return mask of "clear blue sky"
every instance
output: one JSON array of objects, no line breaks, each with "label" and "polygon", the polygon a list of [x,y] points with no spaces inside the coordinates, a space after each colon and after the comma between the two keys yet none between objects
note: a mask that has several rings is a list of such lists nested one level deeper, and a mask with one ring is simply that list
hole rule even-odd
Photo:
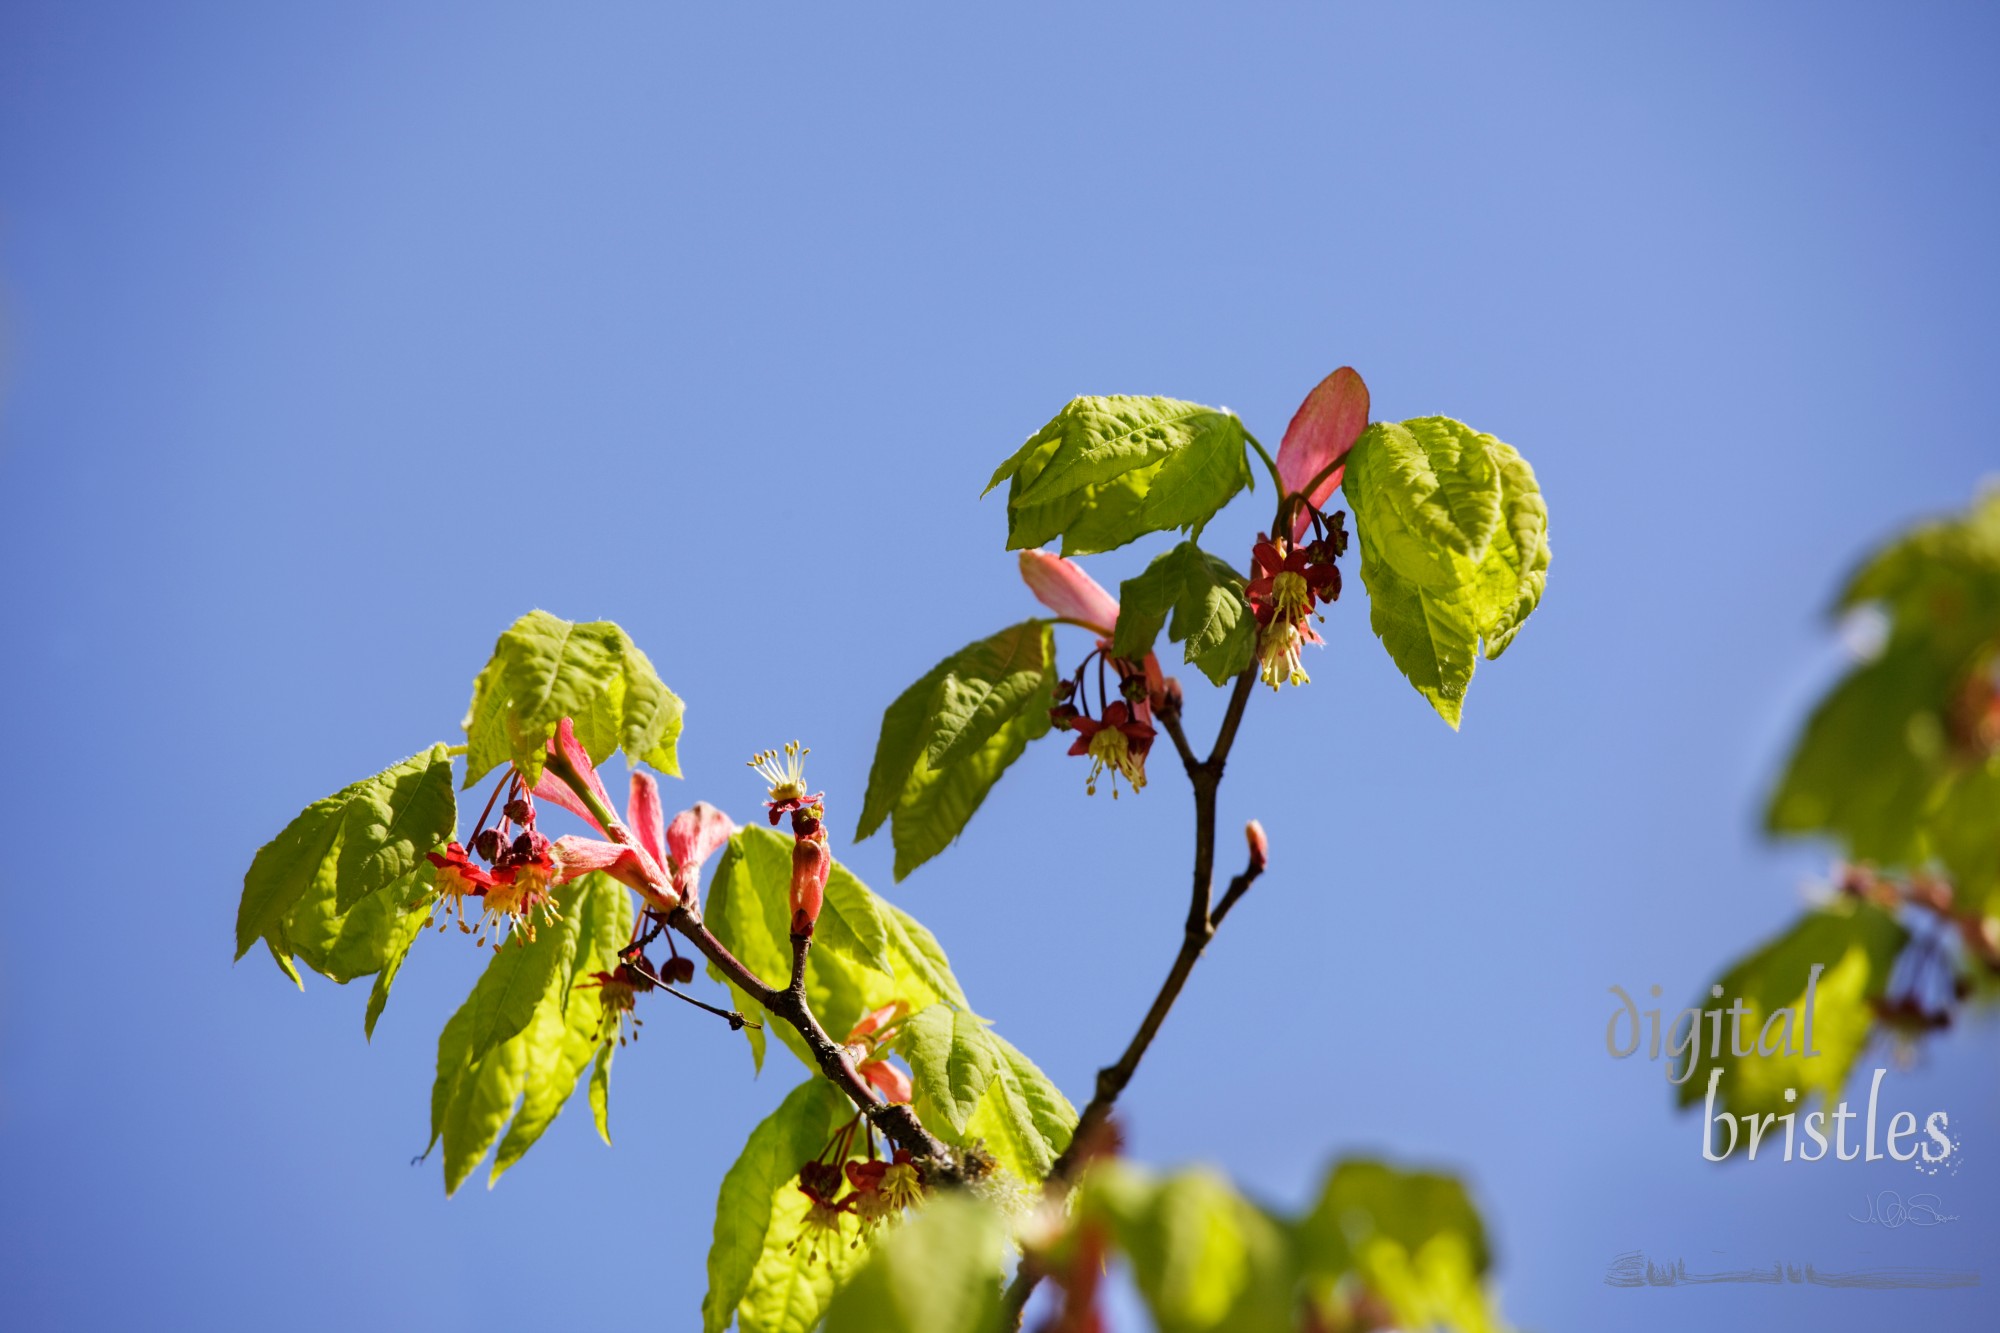
[{"label": "clear blue sky", "polygon": [[[422,942],[370,1047],[358,988],[292,991],[262,957],[229,965],[234,906],[249,854],[306,802],[437,739],[450,739],[493,635],[529,606],[626,624],[690,705],[679,796],[754,811],[744,755],[803,736],[836,808],[857,809],[881,708],[940,655],[1031,610],[981,486],[993,465],[1073,393],[1157,392],[1232,406],[1268,441],[1320,375],[1352,362],[1386,418],[1447,411],[1518,445],[1537,466],[1554,514],[1549,597],[1507,659],[1480,671],[1458,736],[1402,684],[1367,632],[1360,592],[1337,608],[1309,690],[1256,699],[1222,800],[1225,825],[1262,817],[1275,867],[1228,923],[1127,1098],[1133,1151],[1153,1162],[1217,1161],[1273,1201],[1295,1202],[1335,1153],[1375,1149],[1467,1172],[1496,1232],[1509,1311],[1540,1329],[1973,1328],[1990,1297],[1748,1289],[1610,1290],[1604,1265],[1628,1248],[1709,1264],[1993,1266],[1999,1044],[1991,1027],[1955,1034],[1890,1084],[1897,1108],[1949,1110],[1969,1153],[1941,1190],[1961,1223],[1889,1234],[1845,1221],[1869,1189],[1914,1187],[1907,1167],[1703,1164],[1656,1068],[1605,1057],[1608,985],[1690,996],[1723,961],[1790,916],[1819,856],[1762,847],[1752,816],[1790,728],[1838,660],[1818,611],[1851,559],[1904,521],[1963,503],[1994,463],[1991,369],[2000,353],[1995,15],[1969,6],[1017,6],[977,18],[930,8],[62,4],[17,0],[0,13],[0,458],[12,751],[0,945],[0,1323],[22,1328],[522,1328],[692,1325],[716,1185],[751,1123],[790,1086],[782,1056],[755,1082],[738,1038],[692,1014],[659,1013],[617,1067],[610,1151],[574,1108],[500,1188],[447,1201],[422,1149],[435,1033],[474,973],[471,951]],[[1140,800],[1086,799],[1080,764],[1043,744],[1010,775],[956,850],[892,890],[886,838],[835,852],[935,928],[978,1004],[1078,1100],[1125,1038],[1176,945],[1186,873],[1186,793],[1165,771]],[[1217,520],[1216,548],[1242,553],[1262,503]],[[1107,583],[1138,568],[1149,544],[1094,562]]]}]

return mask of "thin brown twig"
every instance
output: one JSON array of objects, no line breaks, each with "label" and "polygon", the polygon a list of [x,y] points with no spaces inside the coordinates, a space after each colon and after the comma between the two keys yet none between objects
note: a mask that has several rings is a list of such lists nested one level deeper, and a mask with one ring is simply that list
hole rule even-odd
[{"label": "thin brown twig", "polygon": [[[1263,871],[1258,859],[1233,878],[1220,902],[1211,909],[1217,790],[1259,671],[1254,663],[1237,678],[1209,758],[1197,761],[1175,714],[1161,714],[1161,719],[1181,756],[1195,793],[1196,843],[1189,909],[1181,946],[1164,982],[1119,1060],[1099,1070],[1093,1096],[1080,1115],[1070,1143],[1052,1166],[1043,1188],[1053,1198],[1061,1198],[1070,1188],[1082,1146],[1094,1141],[1174,1005],[1217,926]],[[1032,1254],[1025,1256],[1002,1300],[1006,1329],[1019,1329],[1026,1303],[1045,1272]]]}]

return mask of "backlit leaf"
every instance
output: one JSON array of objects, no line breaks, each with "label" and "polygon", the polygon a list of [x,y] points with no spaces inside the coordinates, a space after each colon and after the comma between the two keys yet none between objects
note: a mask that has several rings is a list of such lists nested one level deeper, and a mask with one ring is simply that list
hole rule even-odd
[{"label": "backlit leaf", "polygon": [[971,1196],[947,1195],[937,1197],[874,1246],[868,1259],[834,1297],[827,1310],[825,1333],[996,1333],[1001,1326],[1000,1294],[1009,1249],[1007,1220],[992,1204]]},{"label": "backlit leaf", "polygon": [[997,470],[986,489],[1008,482],[1009,550],[1035,547],[1061,536],[1066,556],[1112,549],[1148,532],[1179,529],[1197,536],[1210,517],[1250,481],[1244,427],[1232,413],[1166,398],[1111,396],[1076,398]]},{"label": "backlit leaf", "polygon": [[[274,948],[283,951],[286,918],[306,899],[315,922],[298,921],[299,935],[320,939],[322,955],[348,927],[343,920],[363,900],[414,874],[425,854],[451,838],[456,814],[451,788],[450,760],[442,743],[430,749],[310,805],[256,855],[246,876],[237,921],[237,958],[241,958],[260,937],[271,935]],[[392,930],[402,912],[379,905],[364,919]],[[360,967],[335,966],[338,981],[378,969],[381,960]]]},{"label": "backlit leaf", "polygon": [[662,682],[650,662],[617,624],[608,621],[574,624],[537,609],[523,617],[499,637],[491,661],[480,673],[465,722],[469,748],[464,786],[471,786],[497,766],[512,761],[531,785],[540,776],[546,745],[563,717],[572,717],[576,738],[596,764],[621,747],[634,764],[643,762],[668,775],[678,776],[676,745],[682,726],[683,704]]},{"label": "backlit leaf", "polygon": [[1361,547],[1361,575],[1370,599],[1370,625],[1406,678],[1455,729],[1478,657],[1499,658],[1539,602],[1549,570],[1548,517],[1533,471],[1512,447],[1446,417],[1368,426],[1348,457],[1343,484]]}]

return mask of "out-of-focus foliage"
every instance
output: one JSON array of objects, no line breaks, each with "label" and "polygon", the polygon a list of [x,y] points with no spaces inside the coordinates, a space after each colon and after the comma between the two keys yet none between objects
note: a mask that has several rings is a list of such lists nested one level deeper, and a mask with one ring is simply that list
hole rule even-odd
[{"label": "out-of-focus foliage", "polygon": [[[1160,1333],[1290,1333],[1390,1327],[1494,1333],[1506,1327],[1484,1279],[1491,1263],[1483,1225],[1460,1183],[1450,1177],[1357,1160],[1340,1163],[1324,1181],[1316,1203],[1301,1216],[1281,1216],[1243,1197],[1224,1177],[1200,1168],[1161,1176],[1117,1161],[1100,1162],[1086,1174],[1067,1213],[1026,1219],[1031,1261],[1048,1274],[1056,1305],[1079,1319],[1050,1327],[1084,1327],[1080,1313],[1094,1304],[1106,1265],[1124,1264]],[[989,1333],[996,1327],[1006,1232],[999,1209],[962,1197],[933,1201],[879,1245],[830,1308],[827,1333],[876,1328],[927,1333]]]},{"label": "out-of-focus foliage", "polygon": [[[1817,1059],[1722,1054],[1718,1098],[1736,1113],[1782,1113],[1785,1088],[1835,1095],[1871,1038],[1885,1027],[1907,1041],[1950,1023],[1963,1002],[2000,992],[2000,489],[1987,491],[1965,514],[1918,525],[1870,556],[1844,588],[1832,610],[1874,640],[1810,715],[1768,803],[1765,822],[1772,835],[1824,838],[1846,863],[1839,896],[1733,964],[1719,981],[1725,997],[1743,996],[1760,1015],[1800,1005],[1810,967],[1825,968],[1817,993]],[[1684,1106],[1704,1101],[1705,1078],[1683,1083],[1677,1096]]]}]

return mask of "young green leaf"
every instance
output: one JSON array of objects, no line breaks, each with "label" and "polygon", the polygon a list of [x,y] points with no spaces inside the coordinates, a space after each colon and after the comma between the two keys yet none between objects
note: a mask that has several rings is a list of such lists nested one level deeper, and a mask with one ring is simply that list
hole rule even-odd
[{"label": "young green leaf", "polygon": [[[311,805],[257,853],[245,878],[235,933],[239,960],[259,938],[282,931],[285,918],[308,895],[327,919],[350,912],[359,902],[412,874],[426,853],[450,839],[456,822],[448,749],[442,743]],[[273,938],[274,948],[283,949],[282,940]]]},{"label": "young green leaf", "polygon": [[512,761],[531,785],[540,775],[547,744],[563,717],[572,717],[576,736],[594,763],[603,763],[615,749],[623,749],[633,764],[643,762],[668,775],[679,776],[676,747],[682,726],[683,704],[660,679],[648,658],[613,621],[574,624],[537,609],[525,615],[498,638],[492,659],[476,679],[473,699],[463,725],[468,737],[467,788],[501,764]]},{"label": "young green leaf", "polygon": [[1478,656],[1496,659],[1505,651],[1543,595],[1549,564],[1546,508],[1532,469],[1511,446],[1448,418],[1434,417],[1368,426],[1349,455],[1343,484],[1361,546],[1361,576],[1369,595],[1371,626],[1400,670],[1450,725],[1456,728]]},{"label": "young green leaf", "polygon": [[914,1014],[904,1022],[899,1049],[910,1064],[920,1117],[930,1124],[941,1124],[961,1136],[996,1074],[1000,1060],[993,1038],[979,1019],[965,1011],[940,1002]]},{"label": "young green leaf", "polygon": [[432,1144],[444,1142],[446,1193],[455,1192],[514,1119],[493,1167],[493,1182],[534,1143],[566,1101],[602,1041],[616,1041],[616,1027],[605,1021],[595,990],[586,988],[580,1001],[572,1003],[577,976],[611,969],[631,927],[629,891],[603,874],[591,874],[563,889],[558,920],[541,923],[533,940],[504,943],[440,1036],[432,1105]]},{"label": "young green leaf", "polygon": [[920,759],[910,773],[894,813],[892,840],[895,850],[893,874],[898,882],[951,845],[960,835],[1000,777],[1024,753],[1028,744],[1051,730],[1048,706],[1044,701],[1011,717],[973,753],[940,771]]},{"label": "young green leaf", "polygon": [[1026,1184],[1035,1184],[1045,1179],[1055,1160],[1068,1145],[1078,1119],[1074,1107],[1032,1061],[990,1030],[986,1035],[995,1057],[993,1072],[983,1097],[964,1125],[965,1140],[981,1139],[997,1162]]},{"label": "young green leaf", "polygon": [[827,1309],[825,1333],[997,1333],[1001,1326],[1001,1286],[1009,1251],[1007,1220],[991,1203],[968,1195],[939,1196],[873,1247],[868,1260],[836,1294]]},{"label": "young green leaf", "polygon": [[1166,398],[1113,396],[1076,398],[996,471],[986,490],[1008,480],[1009,550],[1035,547],[1061,536],[1065,556],[1114,549],[1148,532],[1178,529],[1197,536],[1210,517],[1250,481],[1243,424],[1229,412]]},{"label": "young green leaf", "polygon": [[975,753],[1008,722],[1030,708],[1048,709],[1053,656],[1051,628],[1042,621],[1027,621],[967,647],[954,657],[938,684],[922,763],[935,770],[944,770]]},{"label": "young green leaf", "polygon": [[1073,1107],[1031,1061],[994,1033],[975,1015],[945,1003],[918,1010],[905,1024],[898,1048],[910,1064],[919,1113],[929,1127],[948,1142],[961,1143],[980,1138],[996,1160],[1025,1184],[1041,1181],[1069,1140],[1077,1119]]},{"label": "young green leaf", "polygon": [[[377,975],[377,989],[384,1003],[396,969],[429,918],[433,905],[434,868],[426,860],[396,882],[359,900],[345,912],[336,909],[329,876],[322,876],[267,935],[268,941],[286,957],[295,957],[317,972],[343,984],[362,976]],[[370,1011],[379,1016],[380,1008],[371,996]],[[372,1016],[365,1025],[372,1031]]]},{"label": "young green leaf", "polygon": [[1244,595],[1244,579],[1235,569],[1189,540],[1158,557],[1141,574],[1120,584],[1120,611],[1112,648],[1117,656],[1139,662],[1150,650],[1171,611],[1170,641],[1185,644],[1184,658],[1220,686],[1247,668],[1255,653],[1258,626]]},{"label": "young green leaf", "polygon": [[609,973],[619,965],[618,952],[632,936],[631,897],[622,885],[606,876],[593,873],[568,887],[578,899],[581,922],[572,964],[562,989],[550,991],[537,1007],[532,1030],[514,1039],[527,1041],[531,1051],[522,1085],[522,1100],[494,1155],[489,1184],[493,1184],[537,1142],[570,1097],[586,1067],[593,1067],[589,1097],[598,1134],[608,1145],[608,1083],[611,1053],[616,1047],[622,1020],[605,1012],[599,987],[589,984],[595,973]]},{"label": "young green leaf", "polygon": [[[777,1108],[753,1130],[741,1155],[724,1176],[715,1211],[714,1235],[707,1263],[709,1285],[702,1304],[704,1333],[723,1333],[742,1306],[759,1270],[777,1267],[786,1247],[800,1237],[803,1198],[796,1189],[800,1166],[822,1152],[841,1121],[851,1114],[851,1106],[833,1086],[815,1075],[793,1090]],[[824,1296],[814,1284],[805,1288],[815,1313]],[[760,1292],[774,1285],[768,1276],[760,1285]]]},{"label": "young green leaf", "polygon": [[[806,972],[807,996],[821,1022],[838,1037],[870,1009],[900,998],[918,1008],[940,999],[928,961],[912,945],[907,920],[836,862],[829,877],[827,899]],[[787,896],[790,874],[790,839],[772,830],[755,826],[739,830],[726,848],[712,880],[704,916],[710,930],[745,965],[772,984],[781,985],[790,977],[791,957]],[[817,1067],[801,1037],[786,1023],[768,1025],[809,1070]],[[756,1065],[761,1070],[766,1045],[763,1031],[746,1027]],[[756,1003],[732,987],[735,1006],[749,1014]],[[711,964],[710,976],[726,980]]]},{"label": "young green leaf", "polygon": [[945,659],[896,699],[885,713],[856,835],[859,841],[892,818],[898,880],[957,839],[991,787],[1032,741],[1049,731],[1048,711],[1057,678],[1051,625],[1031,619],[974,643]]}]

